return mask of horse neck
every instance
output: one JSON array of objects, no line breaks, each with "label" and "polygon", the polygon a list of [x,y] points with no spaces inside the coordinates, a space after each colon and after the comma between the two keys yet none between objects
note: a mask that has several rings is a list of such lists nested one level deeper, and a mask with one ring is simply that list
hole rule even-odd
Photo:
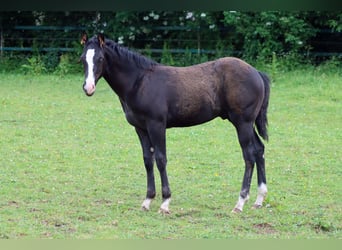
[{"label": "horse neck", "polygon": [[137,79],[141,74],[142,70],[138,66],[133,63],[129,63],[125,58],[121,58],[114,52],[108,49],[105,53],[107,63],[107,67],[105,69],[103,76],[110,86],[119,97],[124,100],[127,95],[132,89]]}]

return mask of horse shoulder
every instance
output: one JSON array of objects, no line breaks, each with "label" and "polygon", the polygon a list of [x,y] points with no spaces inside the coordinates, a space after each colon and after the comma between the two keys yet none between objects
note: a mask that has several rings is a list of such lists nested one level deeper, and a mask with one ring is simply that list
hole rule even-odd
[{"label": "horse shoulder", "polygon": [[165,99],[165,87],[163,87],[163,81],[157,78],[150,72],[140,77],[139,81],[135,83],[135,87],[129,92],[125,99],[125,104],[126,106],[124,110],[127,118],[128,122],[133,125],[142,128],[145,126],[147,120],[166,120],[167,107]]}]

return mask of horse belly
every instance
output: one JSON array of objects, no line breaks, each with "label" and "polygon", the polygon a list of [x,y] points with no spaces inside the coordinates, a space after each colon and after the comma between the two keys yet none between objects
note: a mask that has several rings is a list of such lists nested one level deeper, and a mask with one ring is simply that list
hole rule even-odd
[{"label": "horse belly", "polygon": [[186,102],[174,103],[173,107],[169,109],[167,121],[167,127],[183,127],[192,126],[204,123],[209,121],[219,116],[219,110],[213,107],[211,103],[206,102],[202,100],[202,102],[197,102],[194,100],[191,102]]},{"label": "horse belly", "polygon": [[211,120],[215,118],[220,115],[221,110],[220,99],[218,94],[215,88],[211,87],[209,81],[205,82],[204,83],[202,79],[197,81],[184,83],[179,85],[176,93],[172,99],[168,101],[168,108],[169,112],[168,123],[176,125],[173,126],[191,126],[200,124]]}]

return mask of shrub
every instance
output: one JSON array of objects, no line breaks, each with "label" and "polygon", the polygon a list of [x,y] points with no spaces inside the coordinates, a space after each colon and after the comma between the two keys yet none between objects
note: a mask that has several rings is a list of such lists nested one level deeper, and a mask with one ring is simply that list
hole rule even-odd
[{"label": "shrub", "polygon": [[172,52],[171,54],[169,46],[167,42],[164,42],[162,54],[161,58],[161,62],[162,64],[171,65],[175,65],[175,63],[173,59]]},{"label": "shrub", "polygon": [[59,61],[59,56],[57,51],[51,51],[46,53],[42,55],[41,54],[41,59],[44,64],[45,68],[46,68],[46,72],[50,73],[55,71],[58,65]]},{"label": "shrub", "polygon": [[41,75],[41,74],[46,72],[46,68],[39,54],[35,56],[33,56],[27,59],[27,63],[23,64],[21,67],[24,73],[29,73],[35,75]]},{"label": "shrub", "polygon": [[255,60],[257,58],[271,58],[273,53],[280,55],[284,55],[288,53],[299,54],[308,50],[309,43],[308,42],[309,38],[315,34],[315,30],[305,19],[307,15],[305,12],[283,12],[279,11],[257,12],[246,12],[226,11],[224,14],[224,23],[233,30],[231,40],[237,50],[243,50],[243,58]]}]

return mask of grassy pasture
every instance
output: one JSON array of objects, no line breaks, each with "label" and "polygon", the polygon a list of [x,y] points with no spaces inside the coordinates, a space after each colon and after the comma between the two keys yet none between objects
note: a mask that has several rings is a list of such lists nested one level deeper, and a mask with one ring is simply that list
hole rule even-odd
[{"label": "grassy pasture", "polygon": [[[173,196],[171,204],[172,215],[164,216],[157,213],[161,202],[160,191],[149,212],[140,211],[140,206],[146,191],[146,179],[139,142],[133,128],[126,122],[117,98],[104,81],[100,81],[95,95],[88,99],[81,90],[83,76],[79,75],[65,77],[49,76],[38,76],[33,78],[27,75],[0,74],[0,238],[69,238],[131,239],[248,238],[253,239],[276,238],[342,238],[342,196],[341,175],[342,73],[310,69],[279,74],[272,86],[269,113],[269,130],[270,140],[266,145],[266,167],[269,193],[263,209],[250,210],[256,196],[256,175],[254,175],[250,200],[242,214],[237,215],[230,212],[237,200],[243,174],[243,161],[234,128],[229,122],[218,119],[206,124],[190,128],[168,130],[167,134],[169,179]],[[160,182],[156,172],[158,190],[160,190]]]}]

